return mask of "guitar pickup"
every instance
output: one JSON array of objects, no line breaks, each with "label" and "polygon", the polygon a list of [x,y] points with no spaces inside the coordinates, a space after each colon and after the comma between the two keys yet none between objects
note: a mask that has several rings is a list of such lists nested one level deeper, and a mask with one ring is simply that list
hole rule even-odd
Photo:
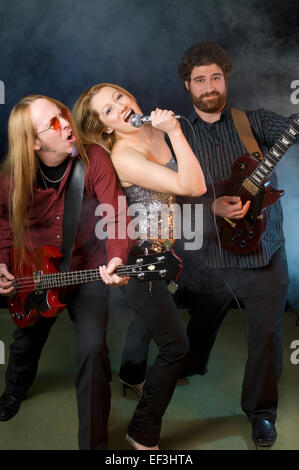
[{"label": "guitar pickup", "polygon": [[33,273],[34,286],[34,290],[35,294],[41,294],[44,288],[42,286],[41,281],[42,271],[37,271]]}]

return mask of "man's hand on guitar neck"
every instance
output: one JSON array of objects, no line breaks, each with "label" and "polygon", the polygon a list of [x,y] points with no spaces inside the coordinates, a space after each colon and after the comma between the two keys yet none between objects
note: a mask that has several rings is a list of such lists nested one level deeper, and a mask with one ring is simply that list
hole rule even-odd
[{"label": "man's hand on guitar neck", "polygon": [[250,199],[243,205],[240,196],[222,196],[213,201],[211,208],[212,212],[221,217],[231,219],[240,219],[244,217],[248,210],[250,206]]},{"label": "man's hand on guitar neck", "polygon": [[16,288],[12,285],[12,281],[15,279],[14,277],[8,270],[6,265],[4,264],[0,264],[0,294],[7,296],[12,294],[15,289]]},{"label": "man's hand on guitar neck", "polygon": [[128,277],[121,277],[114,273],[117,268],[123,264],[122,260],[117,257],[113,257],[109,262],[107,266],[100,266],[99,269],[101,277],[104,283],[113,287],[116,287],[127,284],[130,278]]}]

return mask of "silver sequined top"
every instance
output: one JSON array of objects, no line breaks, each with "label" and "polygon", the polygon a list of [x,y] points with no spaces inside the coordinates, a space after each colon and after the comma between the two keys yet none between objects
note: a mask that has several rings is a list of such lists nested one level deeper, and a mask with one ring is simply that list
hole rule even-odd
[{"label": "silver sequined top", "polygon": [[[144,188],[136,185],[128,187],[123,187],[122,189],[127,198],[129,208],[134,230],[134,238],[138,239],[140,245],[145,240],[157,240],[163,243],[166,240],[172,240],[174,236],[175,219],[174,206],[176,199],[174,195],[167,193],[163,193]],[[174,157],[164,166],[177,171],[177,163]]]}]

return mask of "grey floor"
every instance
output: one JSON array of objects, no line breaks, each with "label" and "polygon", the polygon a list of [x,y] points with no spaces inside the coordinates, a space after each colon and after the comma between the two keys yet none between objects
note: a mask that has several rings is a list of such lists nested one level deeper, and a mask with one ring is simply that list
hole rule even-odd
[{"label": "grey floor", "polygon": [[[251,427],[240,407],[240,394],[244,367],[246,359],[246,343],[243,324],[239,311],[231,310],[224,322],[215,344],[210,363],[208,375],[202,377],[198,376],[179,381],[172,399],[164,418],[160,444],[160,448],[166,450],[184,449],[213,450],[254,450],[255,447],[251,439]],[[77,415],[74,385],[75,362],[74,357],[74,341],[72,325],[65,311],[54,326],[41,357],[38,376],[19,412],[12,420],[0,423],[0,449],[18,450],[25,449],[36,450],[40,449],[49,450],[77,449]],[[272,449],[279,450],[299,450],[299,417],[299,365],[293,365],[290,360],[291,350],[290,345],[293,340],[299,339],[299,329],[296,325],[296,314],[287,311],[283,325],[284,361],[283,371],[279,385],[280,395],[277,424],[278,438]],[[117,378],[119,361],[127,325],[131,317],[130,310],[112,305],[108,333],[108,342],[113,373],[112,387],[112,406],[109,425],[110,433],[110,449],[130,449],[125,440],[126,429],[138,401],[133,392],[128,392],[127,398],[123,398],[121,388]],[[6,310],[0,310],[0,340],[5,343],[6,363],[14,325]],[[5,365],[0,364],[0,391],[4,383]],[[156,351],[152,345],[150,359],[151,363]],[[187,313],[182,310],[182,317],[186,323]]]}]

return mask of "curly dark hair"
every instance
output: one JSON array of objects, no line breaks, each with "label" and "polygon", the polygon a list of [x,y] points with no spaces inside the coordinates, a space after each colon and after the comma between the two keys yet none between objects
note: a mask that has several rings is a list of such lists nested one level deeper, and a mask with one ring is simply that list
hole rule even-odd
[{"label": "curly dark hair", "polygon": [[190,77],[193,69],[195,66],[208,65],[216,63],[218,67],[220,67],[226,79],[230,77],[233,71],[234,67],[233,61],[221,46],[213,42],[206,41],[194,44],[186,50],[178,67],[178,72],[181,78],[185,81],[190,81]]}]

